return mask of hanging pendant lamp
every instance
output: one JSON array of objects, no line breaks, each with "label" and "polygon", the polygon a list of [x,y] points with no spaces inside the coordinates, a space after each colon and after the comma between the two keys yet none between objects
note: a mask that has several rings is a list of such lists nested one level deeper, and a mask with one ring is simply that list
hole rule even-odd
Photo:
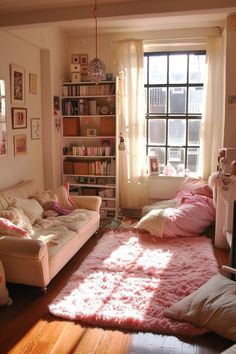
[{"label": "hanging pendant lamp", "polygon": [[101,60],[97,58],[97,0],[95,0],[94,10],[93,12],[93,16],[95,20],[95,31],[96,31],[95,35],[96,53],[96,57],[91,61],[90,62],[88,66],[88,76],[90,77],[91,81],[97,84],[101,81],[105,73],[105,65]]}]

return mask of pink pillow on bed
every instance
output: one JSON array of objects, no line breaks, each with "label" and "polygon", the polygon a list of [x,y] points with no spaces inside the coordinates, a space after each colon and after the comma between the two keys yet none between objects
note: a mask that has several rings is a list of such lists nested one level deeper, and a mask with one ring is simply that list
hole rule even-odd
[{"label": "pink pillow on bed", "polygon": [[12,236],[17,237],[29,239],[30,237],[27,231],[20,227],[14,224],[9,220],[5,218],[0,218],[0,235]]},{"label": "pink pillow on bed", "polygon": [[166,221],[163,232],[163,237],[190,236],[195,236],[201,234],[213,221],[215,217],[215,210],[212,199],[202,195],[194,195],[190,192],[181,192],[177,195],[182,197],[182,204],[178,206],[168,218]]}]

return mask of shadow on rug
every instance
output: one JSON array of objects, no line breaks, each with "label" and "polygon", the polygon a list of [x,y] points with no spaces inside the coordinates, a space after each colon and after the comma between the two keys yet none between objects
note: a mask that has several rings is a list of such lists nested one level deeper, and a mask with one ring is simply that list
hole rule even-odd
[{"label": "shadow on rug", "polygon": [[218,273],[217,263],[213,253],[213,248],[210,240],[204,236],[198,237],[182,237],[170,239],[159,239],[131,228],[129,229],[116,229],[106,231],[93,250],[83,262],[79,268],[70,278],[67,285],[59,294],[50,305],[49,309],[52,314],[67,319],[76,320],[93,325],[120,328],[138,331],[148,331],[157,333],[181,335],[199,335],[205,333],[205,330],[184,322],[174,321],[164,315],[165,309],[194,291],[215,274]]}]

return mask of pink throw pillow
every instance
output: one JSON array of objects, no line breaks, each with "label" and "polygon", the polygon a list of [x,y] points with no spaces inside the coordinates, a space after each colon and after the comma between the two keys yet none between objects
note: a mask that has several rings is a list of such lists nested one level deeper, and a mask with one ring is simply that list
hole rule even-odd
[{"label": "pink throw pillow", "polygon": [[1,235],[12,236],[21,238],[30,239],[30,237],[27,231],[20,227],[14,224],[9,220],[5,218],[0,218],[0,233]]}]

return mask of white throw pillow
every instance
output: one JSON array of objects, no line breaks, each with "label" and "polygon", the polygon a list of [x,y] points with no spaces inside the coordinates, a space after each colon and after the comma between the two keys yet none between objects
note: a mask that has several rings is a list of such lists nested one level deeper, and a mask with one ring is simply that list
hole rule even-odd
[{"label": "white throw pillow", "polygon": [[17,197],[15,206],[18,208],[22,209],[25,214],[29,219],[32,225],[37,220],[35,219],[42,217],[44,210],[37,200],[33,199],[22,199],[18,198]]},{"label": "white throw pillow", "polygon": [[212,331],[213,331],[222,336],[232,340],[236,342],[236,283],[233,281],[219,274],[219,275],[214,276],[207,282],[197,290],[170,307],[165,312],[166,315],[177,320],[183,320],[191,323],[199,327],[205,327]]}]

